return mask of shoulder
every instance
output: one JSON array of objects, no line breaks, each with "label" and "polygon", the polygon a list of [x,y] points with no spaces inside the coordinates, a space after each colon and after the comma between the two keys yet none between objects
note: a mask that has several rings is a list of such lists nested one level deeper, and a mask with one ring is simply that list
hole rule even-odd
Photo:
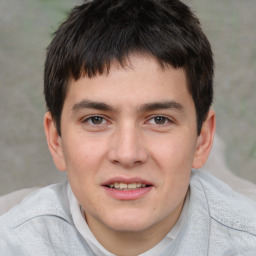
[{"label": "shoulder", "polygon": [[40,189],[34,191],[22,200],[22,202],[14,207],[9,211],[5,214],[0,217],[0,226],[1,230],[4,226],[8,228],[13,229],[18,226],[19,226],[28,221],[35,218],[39,218],[43,216],[54,216],[65,219],[66,221],[70,221],[70,216],[69,205],[67,195],[67,184],[63,183],[64,184],[56,184]]},{"label": "shoulder", "polygon": [[4,215],[0,217],[0,248],[1,252],[5,252],[5,255],[61,255],[68,255],[72,256],[77,255],[83,255],[86,251],[90,255],[94,255],[87,244],[74,226],[70,211],[70,207],[67,192],[67,184],[56,184],[33,192],[28,196],[18,205],[13,208]]},{"label": "shoulder", "polygon": [[215,222],[224,227],[239,232],[244,232],[252,235],[256,237],[256,203],[242,194],[238,193],[231,189],[228,185],[209,174],[199,170],[194,170],[196,171],[192,171],[191,181],[190,185],[192,193],[197,197],[199,196],[204,198],[206,206],[208,210],[210,218]]}]

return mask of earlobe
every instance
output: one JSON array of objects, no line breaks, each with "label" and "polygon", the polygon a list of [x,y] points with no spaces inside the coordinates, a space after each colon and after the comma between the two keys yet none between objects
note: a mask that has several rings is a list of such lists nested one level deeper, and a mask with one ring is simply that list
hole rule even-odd
[{"label": "earlobe", "polygon": [[66,169],[65,161],[63,153],[61,137],[59,135],[56,128],[55,123],[50,112],[47,112],[44,117],[44,128],[48,146],[49,150],[51,154],[56,167],[61,171],[65,171]]},{"label": "earlobe", "polygon": [[192,168],[197,169],[201,168],[205,163],[207,160],[210,153],[213,142],[216,125],[215,111],[211,110],[210,110],[207,117],[202,126],[201,132],[199,136],[198,136],[195,154],[194,153],[194,158]]}]

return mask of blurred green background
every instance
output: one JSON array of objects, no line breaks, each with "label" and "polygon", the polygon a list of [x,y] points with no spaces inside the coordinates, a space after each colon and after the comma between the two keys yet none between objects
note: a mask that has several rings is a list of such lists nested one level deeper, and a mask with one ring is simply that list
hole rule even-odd
[{"label": "blurred green background", "polygon": [[[0,115],[1,119],[0,128],[0,195],[18,189],[33,186],[41,186],[56,182],[66,180],[66,175],[57,171],[53,164],[45,141],[43,129],[43,117],[45,110],[45,106],[43,98],[43,69],[45,50],[50,41],[52,34],[66,15],[72,6],[82,2],[81,0],[0,0]],[[256,35],[255,31],[256,23],[255,15],[256,11],[256,0],[217,0],[213,1],[207,0],[186,0],[185,2],[193,9],[200,19],[202,26],[210,41],[214,52],[216,65],[215,82],[215,93],[214,108],[217,114],[217,133],[226,144],[226,158],[229,168],[238,175],[256,183],[256,87],[255,83],[256,63]]]}]

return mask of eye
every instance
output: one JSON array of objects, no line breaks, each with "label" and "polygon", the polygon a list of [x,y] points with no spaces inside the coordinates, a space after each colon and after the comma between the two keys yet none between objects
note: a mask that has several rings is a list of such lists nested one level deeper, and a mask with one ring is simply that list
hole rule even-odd
[{"label": "eye", "polygon": [[100,116],[91,116],[87,118],[82,122],[87,123],[93,125],[99,125],[107,123],[107,121],[105,120],[106,119]]},{"label": "eye", "polygon": [[152,124],[163,125],[168,123],[171,122],[170,119],[166,118],[168,117],[160,116],[155,116],[149,120],[148,123]]}]

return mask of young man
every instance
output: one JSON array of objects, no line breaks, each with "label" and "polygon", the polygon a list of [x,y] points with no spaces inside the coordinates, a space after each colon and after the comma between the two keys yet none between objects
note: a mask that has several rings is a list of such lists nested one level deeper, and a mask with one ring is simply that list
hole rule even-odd
[{"label": "young man", "polygon": [[45,115],[44,124],[49,150],[58,169],[68,173],[68,184],[53,185],[33,193],[0,219],[0,252],[4,255],[119,255],[129,256],[140,255],[146,256],[153,255],[247,255],[256,251],[256,205],[245,197],[234,192],[226,185],[209,175],[198,170],[206,161],[211,148],[215,129],[215,114],[210,108],[213,96],[212,82],[213,78],[213,62],[210,44],[200,28],[199,21],[184,4],[177,0],[93,0],[75,8],[57,31],[48,49],[45,67],[45,95],[48,111]]}]

